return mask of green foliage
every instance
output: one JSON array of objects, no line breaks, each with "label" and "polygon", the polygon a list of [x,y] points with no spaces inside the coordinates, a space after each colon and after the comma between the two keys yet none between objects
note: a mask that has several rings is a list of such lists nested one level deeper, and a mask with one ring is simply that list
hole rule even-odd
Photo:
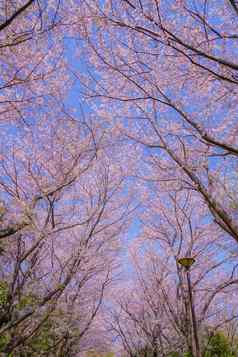
[{"label": "green foliage", "polygon": [[108,352],[104,354],[104,357],[113,357],[116,355],[112,352]]},{"label": "green foliage", "polygon": [[2,281],[0,281],[0,308],[2,308],[6,305],[7,301],[8,293],[8,284],[6,282]]},{"label": "green foliage", "polygon": [[[40,356],[49,350],[54,344],[56,339],[55,328],[53,320],[49,319],[42,325],[36,335],[31,338],[25,346],[21,346],[20,351],[15,351],[13,356],[31,357],[36,356]],[[15,307],[16,309],[20,311],[28,307],[28,306],[32,306],[36,305],[39,299],[35,295],[31,294],[26,294],[28,295],[23,296]],[[6,283],[0,282],[0,305],[2,306],[7,302],[8,287]],[[0,336],[0,352],[3,352],[6,346],[9,342],[10,338],[8,334],[3,334],[5,335]]]},{"label": "green foliage", "polygon": [[5,347],[8,343],[10,340],[10,339],[9,335],[5,334],[6,335],[1,335],[0,338],[0,351],[3,351]]},{"label": "green foliage", "polygon": [[29,295],[26,295],[22,297],[17,305],[17,309],[21,310],[27,307],[28,306],[34,306],[37,302],[37,297],[31,294],[27,294]]},{"label": "green foliage", "polygon": [[94,350],[89,350],[88,352],[87,350],[86,356],[89,357],[113,357],[116,355],[112,352],[98,352]]},{"label": "green foliage", "polygon": [[236,356],[230,345],[228,338],[221,332],[218,332],[212,336],[207,342],[208,344],[204,353],[204,357],[234,357]]},{"label": "green foliage", "polygon": [[39,332],[30,342],[30,346],[33,351],[39,354],[48,351],[54,344],[55,338],[54,329],[53,325],[51,321],[46,321],[41,328]]},{"label": "green foliage", "polygon": [[[209,338],[205,338],[204,345],[205,346],[203,350],[202,356],[205,357],[237,357],[238,355],[238,343],[236,348],[232,347],[228,337],[222,332],[220,331]],[[168,354],[168,357],[181,357],[181,353],[174,351]],[[185,352],[182,357],[192,357],[192,354],[189,352]]]},{"label": "green foliage", "polygon": [[[54,327],[52,321],[46,321],[41,327],[35,336],[28,340],[26,344],[20,346],[19,349],[14,350],[14,356],[18,357],[36,357],[44,355],[48,355],[49,351],[49,350],[53,351],[53,346],[55,345],[56,339],[56,335],[54,329]],[[10,340],[4,338],[0,351],[3,351],[9,341]]]}]

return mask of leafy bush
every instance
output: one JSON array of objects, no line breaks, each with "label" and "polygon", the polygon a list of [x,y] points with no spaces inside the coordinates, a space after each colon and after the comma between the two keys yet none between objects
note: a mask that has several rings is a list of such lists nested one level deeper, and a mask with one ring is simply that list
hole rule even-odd
[{"label": "leafy bush", "polygon": [[232,350],[228,337],[223,334],[225,333],[219,332],[215,333],[212,337],[208,339],[206,349],[204,353],[204,357],[235,357],[236,355],[234,351]]}]

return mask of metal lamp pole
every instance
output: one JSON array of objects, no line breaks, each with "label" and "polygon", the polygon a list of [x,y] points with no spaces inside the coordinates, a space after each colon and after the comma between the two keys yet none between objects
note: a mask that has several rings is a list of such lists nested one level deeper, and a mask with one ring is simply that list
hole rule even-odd
[{"label": "metal lamp pole", "polygon": [[186,275],[188,288],[189,303],[191,312],[191,318],[194,341],[195,351],[195,356],[193,357],[202,357],[200,349],[198,334],[197,324],[195,311],[193,303],[193,299],[192,292],[190,274],[190,269],[191,267],[195,261],[195,259],[191,257],[183,257],[185,258],[178,259],[178,263],[185,268]]}]

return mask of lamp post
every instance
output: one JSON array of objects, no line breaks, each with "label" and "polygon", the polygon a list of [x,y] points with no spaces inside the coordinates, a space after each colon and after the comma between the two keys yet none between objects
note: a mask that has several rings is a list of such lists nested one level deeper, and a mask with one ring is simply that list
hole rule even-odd
[{"label": "lamp post", "polygon": [[193,357],[202,357],[199,344],[198,334],[196,317],[193,302],[192,292],[190,274],[190,269],[193,264],[194,264],[195,260],[194,258],[190,257],[186,257],[178,259],[178,263],[183,267],[185,268],[186,275],[188,288],[188,292],[189,302],[191,313],[192,327],[194,340],[195,352],[195,356]]}]

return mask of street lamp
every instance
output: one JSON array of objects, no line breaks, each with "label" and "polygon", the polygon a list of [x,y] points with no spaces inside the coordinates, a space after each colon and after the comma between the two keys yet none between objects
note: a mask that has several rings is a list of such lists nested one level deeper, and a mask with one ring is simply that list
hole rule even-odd
[{"label": "street lamp", "polygon": [[191,313],[192,321],[192,326],[194,339],[195,351],[195,356],[193,357],[202,357],[200,350],[198,335],[196,318],[195,311],[193,304],[192,290],[191,286],[190,271],[191,266],[194,264],[195,260],[193,257],[184,257],[177,260],[178,264],[179,264],[185,269],[186,273],[188,289],[189,301]]}]

